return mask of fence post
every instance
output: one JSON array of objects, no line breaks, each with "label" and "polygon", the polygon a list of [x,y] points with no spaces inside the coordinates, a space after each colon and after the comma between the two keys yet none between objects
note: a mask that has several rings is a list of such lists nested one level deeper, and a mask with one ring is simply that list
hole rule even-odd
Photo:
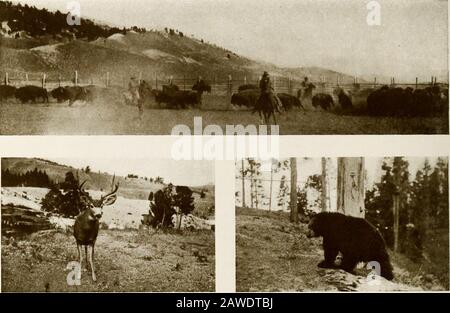
[{"label": "fence post", "polygon": [[61,75],[58,75],[58,87],[61,87]]},{"label": "fence post", "polygon": [[4,83],[5,85],[9,85],[9,79],[8,72],[5,72],[5,79]]},{"label": "fence post", "polygon": [[396,78],[392,77],[392,85],[395,86],[395,79]]},{"label": "fence post", "polygon": [[416,77],[415,80],[415,89],[418,89],[418,77]]},{"label": "fence post", "polygon": [[46,76],[45,72],[42,76],[42,88],[45,88],[46,82]]},{"label": "fence post", "polygon": [[138,83],[140,84],[142,80],[142,73],[140,70],[139,74]]},{"label": "fence post", "polygon": [[244,85],[247,84],[247,78],[248,77],[244,76]]},{"label": "fence post", "polygon": [[378,78],[374,77],[374,88],[376,88],[377,84],[377,79]]},{"label": "fence post", "polygon": [[28,84],[29,78],[28,73],[25,73],[25,79],[27,84]]},{"label": "fence post", "polygon": [[230,75],[228,75],[228,94],[231,95],[232,93],[232,76]]},{"label": "fence post", "polygon": [[109,72],[106,72],[106,75],[105,84],[107,88],[109,85]]},{"label": "fence post", "polygon": [[79,71],[75,70],[75,74],[74,81],[75,86],[79,85],[78,84],[78,72]]}]

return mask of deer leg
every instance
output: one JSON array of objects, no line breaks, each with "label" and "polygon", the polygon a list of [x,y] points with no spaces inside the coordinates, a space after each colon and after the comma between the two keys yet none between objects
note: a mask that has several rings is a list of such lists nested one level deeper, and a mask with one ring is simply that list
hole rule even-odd
[{"label": "deer leg", "polygon": [[86,266],[86,270],[89,270],[88,254],[88,246],[85,246],[85,256]]},{"label": "deer leg", "polygon": [[94,264],[93,260],[94,248],[94,244],[92,245],[90,245],[88,249],[89,253],[89,260],[91,268],[92,275],[92,279],[95,283],[96,279]]},{"label": "deer leg", "polygon": [[82,252],[81,248],[82,249],[80,244],[77,244],[78,255],[79,259],[79,270],[77,274],[77,277],[80,281],[81,279],[82,263]]}]

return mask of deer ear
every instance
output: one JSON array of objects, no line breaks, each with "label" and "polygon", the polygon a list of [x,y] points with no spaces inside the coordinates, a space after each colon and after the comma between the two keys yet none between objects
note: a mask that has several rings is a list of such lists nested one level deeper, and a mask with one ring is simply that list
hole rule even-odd
[{"label": "deer ear", "polygon": [[106,204],[106,206],[114,204],[117,199],[117,195],[116,194],[112,194],[114,195],[108,196],[105,200],[104,198],[103,205],[104,207]]}]

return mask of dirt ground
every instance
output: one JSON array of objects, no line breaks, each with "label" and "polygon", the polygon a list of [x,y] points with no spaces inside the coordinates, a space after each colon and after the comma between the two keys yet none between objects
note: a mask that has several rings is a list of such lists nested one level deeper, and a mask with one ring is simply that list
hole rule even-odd
[{"label": "dirt ground", "polygon": [[[247,110],[234,110],[229,107],[229,103],[224,96],[205,98],[202,109],[175,110],[157,109],[146,107],[142,121],[138,121],[138,112],[137,108],[120,104],[82,104],[69,107],[65,104],[49,103],[51,104],[28,104],[6,103],[0,104],[0,134],[5,135],[169,135],[175,125],[183,124],[189,126],[193,132],[194,117],[202,117],[203,128],[207,125],[218,125],[225,131],[225,125],[260,125],[260,120],[257,114],[253,114]],[[342,134],[448,134],[448,119],[444,117],[410,118],[400,118],[339,115],[328,112],[310,110],[306,111],[294,109],[293,111],[279,115],[280,135]]]},{"label": "dirt ground", "polygon": [[215,258],[214,231],[184,231],[183,235],[172,231],[166,232],[142,229],[138,231],[100,230],[95,250],[95,259],[97,282],[93,282],[89,272],[82,270],[81,286],[69,286],[66,281],[70,270],[66,269],[69,262],[77,260],[77,251],[75,241],[71,234],[53,230],[39,232],[20,238],[7,238],[2,235],[2,292],[74,292],[78,291],[103,292],[134,292],[153,291],[170,292],[181,291],[186,292],[215,291]]},{"label": "dirt ground", "polygon": [[254,291],[402,291],[425,290],[449,290],[441,286],[436,277],[422,273],[412,273],[396,264],[397,257],[392,258],[395,278],[392,283],[380,277],[379,284],[374,284],[367,279],[368,270],[362,267],[355,270],[358,275],[350,274],[341,270],[325,269],[318,268],[317,264],[323,259],[322,238],[306,238],[307,224],[290,224],[288,214],[284,212],[271,212],[259,210],[236,208],[236,215],[236,276],[236,290],[241,292]]}]

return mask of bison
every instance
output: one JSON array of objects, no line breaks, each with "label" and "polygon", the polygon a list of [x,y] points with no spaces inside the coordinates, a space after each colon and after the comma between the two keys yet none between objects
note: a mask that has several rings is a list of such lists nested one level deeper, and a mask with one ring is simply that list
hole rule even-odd
[{"label": "bison", "polygon": [[231,98],[231,104],[236,106],[243,107],[254,108],[257,101],[260,95],[260,93],[259,89],[249,89],[236,93],[234,93]]},{"label": "bison", "polygon": [[17,88],[13,86],[7,85],[0,85],[0,101],[5,101],[9,99],[10,98],[14,98]]},{"label": "bison", "polygon": [[278,93],[277,95],[280,100],[285,111],[288,111],[295,107],[302,108],[304,111],[305,109],[301,103],[300,99],[299,99],[296,97],[286,93]]},{"label": "bison", "polygon": [[338,87],[334,89],[333,93],[338,97],[338,101],[342,109],[346,111],[350,110],[354,107],[353,106],[351,98],[348,93],[345,92],[343,88],[339,87]]},{"label": "bison", "polygon": [[29,85],[26,86],[18,88],[15,94],[16,98],[22,103],[26,103],[30,101],[35,104],[38,100],[48,103],[48,94],[46,89],[40,87]]},{"label": "bison", "polygon": [[92,92],[88,89],[83,87],[77,86],[66,86],[64,87],[59,87],[51,91],[51,95],[60,103],[64,101],[69,101],[69,106],[72,106],[73,103],[78,100],[81,101],[92,101]]},{"label": "bison", "polygon": [[331,108],[334,104],[333,97],[332,99],[331,95],[324,93],[316,93],[312,98],[312,104],[314,108],[316,108],[320,106],[323,110],[330,110]]}]

